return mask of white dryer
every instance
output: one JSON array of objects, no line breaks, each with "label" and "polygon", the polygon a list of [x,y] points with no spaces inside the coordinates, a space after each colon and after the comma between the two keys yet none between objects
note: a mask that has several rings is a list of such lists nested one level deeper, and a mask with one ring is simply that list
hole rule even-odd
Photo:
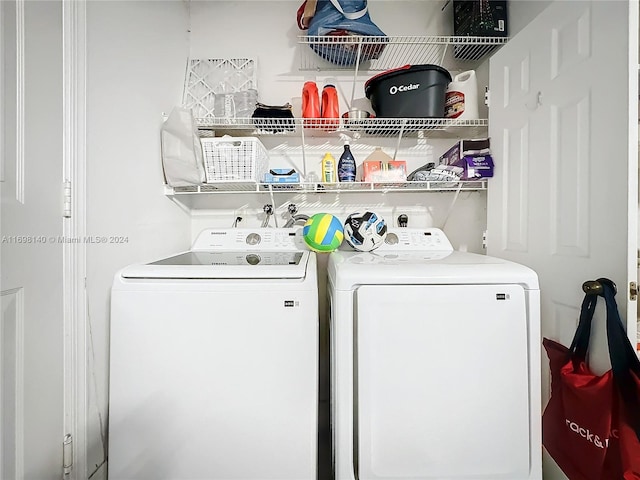
[{"label": "white dryer", "polygon": [[318,401],[318,315],[316,255],[305,248],[300,229],[208,229],[200,233],[191,250],[149,264],[128,266],[116,274],[112,288],[110,365],[109,474],[110,480],[133,479],[243,479],[316,480]]},{"label": "white dryer", "polygon": [[336,480],[418,479],[541,480],[541,397],[539,287],[536,273],[524,266],[489,256],[455,251],[442,231],[434,228],[420,229],[401,228],[389,231],[385,243],[374,252],[360,253],[341,250],[330,254],[328,266],[330,309],[333,450]]}]

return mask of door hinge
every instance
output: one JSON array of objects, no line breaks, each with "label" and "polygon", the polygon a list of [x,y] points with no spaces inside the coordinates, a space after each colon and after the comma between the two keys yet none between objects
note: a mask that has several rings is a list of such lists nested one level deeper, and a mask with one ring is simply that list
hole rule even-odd
[{"label": "door hinge", "polygon": [[487,248],[487,232],[485,229],[482,234],[482,248],[485,249]]},{"label": "door hinge", "polygon": [[73,467],[73,440],[71,434],[66,434],[63,440],[63,472],[65,476],[70,475]]},{"label": "door hinge", "polygon": [[67,180],[63,182],[63,218],[71,218],[71,182]]},{"label": "door hinge", "polygon": [[485,88],[484,100],[484,104],[488,107],[490,107],[490,93],[489,88],[487,85]]},{"label": "door hinge", "polygon": [[637,299],[638,291],[637,283],[635,282],[630,282],[630,286],[629,290],[630,298],[631,301],[635,301]]}]

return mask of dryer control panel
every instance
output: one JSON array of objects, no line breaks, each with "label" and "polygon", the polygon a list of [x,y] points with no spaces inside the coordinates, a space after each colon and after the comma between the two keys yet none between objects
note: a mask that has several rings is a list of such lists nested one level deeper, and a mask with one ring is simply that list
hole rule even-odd
[{"label": "dryer control panel", "polygon": [[388,229],[384,243],[376,251],[454,251],[453,247],[443,231],[437,228],[429,227],[431,228],[396,228]]}]

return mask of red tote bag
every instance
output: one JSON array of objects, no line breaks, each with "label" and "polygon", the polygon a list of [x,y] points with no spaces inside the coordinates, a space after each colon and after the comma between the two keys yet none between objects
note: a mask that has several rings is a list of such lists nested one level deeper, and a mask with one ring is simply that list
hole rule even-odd
[{"label": "red tote bag", "polygon": [[[626,335],[615,301],[615,285],[609,279],[599,279],[588,284],[597,286],[599,294],[587,293],[582,304],[579,324],[570,348],[546,338],[542,342],[549,359],[551,374],[551,397],[543,415],[543,445],[570,480],[640,480],[640,362]],[[612,369],[601,375],[592,374],[586,362],[592,320],[599,295],[605,298],[607,313],[607,337]]]}]

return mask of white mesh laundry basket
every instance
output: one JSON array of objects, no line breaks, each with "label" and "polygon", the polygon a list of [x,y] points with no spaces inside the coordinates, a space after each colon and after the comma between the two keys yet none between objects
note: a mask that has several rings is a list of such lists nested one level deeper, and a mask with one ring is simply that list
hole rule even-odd
[{"label": "white mesh laundry basket", "polygon": [[268,169],[268,157],[267,150],[256,137],[238,137],[224,136],[213,138],[201,138],[203,150],[206,178],[206,183],[231,182],[261,182]]}]

